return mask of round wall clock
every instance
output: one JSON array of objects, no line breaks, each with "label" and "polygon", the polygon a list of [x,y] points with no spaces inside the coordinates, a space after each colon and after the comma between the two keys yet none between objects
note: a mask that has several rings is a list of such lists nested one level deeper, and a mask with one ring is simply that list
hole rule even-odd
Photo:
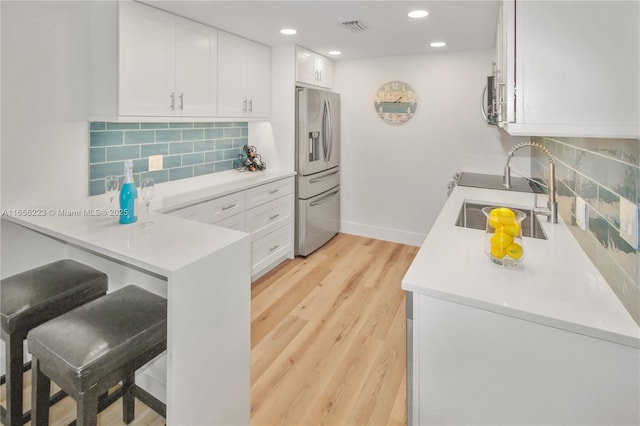
[{"label": "round wall clock", "polygon": [[401,81],[391,81],[382,85],[377,91],[374,106],[380,118],[389,123],[396,124],[407,122],[414,115],[417,104],[416,94],[410,85]]}]

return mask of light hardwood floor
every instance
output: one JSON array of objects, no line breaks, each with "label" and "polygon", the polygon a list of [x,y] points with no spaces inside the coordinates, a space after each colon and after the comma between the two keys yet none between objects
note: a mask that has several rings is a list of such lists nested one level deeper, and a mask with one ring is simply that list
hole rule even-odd
[{"label": "light hardwood floor", "polygon": [[253,425],[406,425],[405,297],[399,285],[418,248],[344,234],[339,234],[320,250],[305,259],[299,258],[286,262],[254,284],[252,291],[252,358],[251,417]]},{"label": "light hardwood floor", "polygon": [[[419,248],[345,234],[339,234],[322,248],[308,257],[288,260],[252,285],[251,391],[251,422],[253,426],[292,425],[406,425],[405,297],[399,283]],[[51,409],[52,425],[66,425],[75,418],[75,403],[69,397]],[[165,420],[136,400],[136,425],[163,425]],[[100,414],[100,425],[121,425],[121,403],[117,402]],[[29,373],[26,373],[25,397],[30,393]],[[3,385],[1,399],[5,399]]]}]

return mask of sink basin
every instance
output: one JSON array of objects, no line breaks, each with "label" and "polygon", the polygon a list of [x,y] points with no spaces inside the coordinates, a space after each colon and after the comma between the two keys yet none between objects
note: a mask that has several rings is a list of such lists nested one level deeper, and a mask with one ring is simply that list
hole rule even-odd
[{"label": "sink basin", "polygon": [[[481,230],[485,230],[486,224],[486,217],[481,209],[488,206],[499,206],[496,204],[482,204],[465,201],[460,210],[454,226],[457,226]],[[529,209],[514,207],[516,209],[524,212],[527,216],[521,224],[522,233],[523,237],[528,237],[540,239],[547,239],[536,215]]]}]

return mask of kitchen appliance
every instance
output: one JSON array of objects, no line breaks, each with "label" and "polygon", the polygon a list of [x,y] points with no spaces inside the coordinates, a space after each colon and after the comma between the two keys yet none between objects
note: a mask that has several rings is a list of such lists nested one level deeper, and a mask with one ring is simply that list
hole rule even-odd
[{"label": "kitchen appliance", "polygon": [[340,225],[340,170],[339,166],[340,154],[340,98],[338,94],[323,90],[298,87],[296,91],[296,184],[295,255],[307,256],[327,242],[338,233]]},{"label": "kitchen appliance", "polygon": [[484,119],[487,123],[492,125],[496,125],[498,121],[498,114],[499,102],[497,99],[496,86],[495,84],[496,80],[494,76],[488,76],[486,86],[483,91],[481,106],[481,111]]}]

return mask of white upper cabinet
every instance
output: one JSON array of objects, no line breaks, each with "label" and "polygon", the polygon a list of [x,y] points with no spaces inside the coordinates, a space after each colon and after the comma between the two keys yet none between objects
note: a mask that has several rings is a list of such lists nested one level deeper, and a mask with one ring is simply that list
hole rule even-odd
[{"label": "white upper cabinet", "polygon": [[218,117],[269,117],[270,93],[270,50],[268,46],[262,45],[234,35],[220,31],[218,38]]},{"label": "white upper cabinet", "polygon": [[192,116],[207,116],[211,117],[216,115],[217,83],[217,30],[176,16],[175,39],[175,91],[176,101],[175,110],[177,115]]},{"label": "white upper cabinet", "polygon": [[624,137],[631,138],[640,136],[640,72],[640,3],[619,1],[544,2],[504,0],[501,5],[496,53],[497,75],[500,82],[498,98],[503,98],[501,109],[502,126],[512,135],[608,137]]},{"label": "white upper cabinet", "polygon": [[328,88],[332,88],[332,79],[333,61],[325,57],[307,49],[300,47],[296,47],[296,82],[304,84],[318,86]]},{"label": "white upper cabinet", "polygon": [[175,82],[175,56],[174,17],[167,13],[132,2],[128,2],[120,4],[119,64],[119,114],[124,115],[170,115],[170,95],[174,92]]},{"label": "white upper cabinet", "polygon": [[119,97],[118,106],[120,115],[133,116],[214,116],[216,112],[217,30],[135,2],[121,2],[119,10]]}]

